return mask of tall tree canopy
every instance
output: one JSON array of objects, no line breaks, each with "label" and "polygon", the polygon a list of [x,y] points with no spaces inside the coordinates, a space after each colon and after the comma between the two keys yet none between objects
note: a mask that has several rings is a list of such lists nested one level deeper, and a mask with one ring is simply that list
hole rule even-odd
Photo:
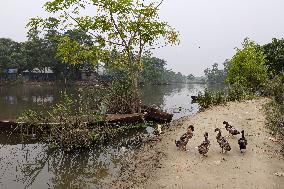
[{"label": "tall tree canopy", "polygon": [[159,84],[163,83],[162,78],[163,80],[163,74],[164,74],[166,70],[165,67],[166,63],[164,60],[154,57],[146,57],[144,58],[143,59],[143,71],[141,75],[142,79],[141,78],[142,82],[152,84]]},{"label": "tall tree canopy", "polygon": [[25,61],[23,56],[22,55],[22,44],[14,41],[10,39],[4,38],[0,38],[0,68],[4,69],[13,68],[19,68],[19,65]]},{"label": "tall tree canopy", "polygon": [[228,70],[227,81],[231,84],[238,84],[246,88],[251,90],[256,91],[264,85],[266,81],[267,77],[267,67],[265,63],[265,56],[260,46],[254,42],[246,38],[243,43],[241,49],[236,49],[236,53],[230,61],[228,65]]},{"label": "tall tree canopy", "polygon": [[274,74],[278,74],[282,72],[280,71],[284,71],[284,39],[279,39],[273,38],[271,43],[269,43],[263,46],[263,48],[266,58],[266,63],[268,66],[269,71],[270,71]]},{"label": "tall tree canopy", "polygon": [[[55,17],[50,17],[46,19],[38,18],[31,19],[28,25],[31,30],[38,30],[45,31],[49,29],[56,29],[62,32],[72,29],[77,29],[84,30],[92,39],[92,45],[86,44],[81,44],[77,41],[67,36],[61,38],[58,50],[58,55],[66,62],[73,64],[77,64],[83,61],[89,60],[95,63],[108,59],[112,50],[116,49],[120,55],[115,62],[115,66],[120,67],[128,71],[128,74],[133,83],[133,91],[136,97],[139,97],[138,88],[138,79],[142,69],[142,61],[143,54],[149,52],[153,49],[165,45],[178,43],[178,33],[165,22],[160,21],[158,14],[159,7],[163,1],[125,0],[54,0],[46,3],[44,7],[46,11],[59,16]],[[93,15],[83,16],[89,9],[93,10]]]}]

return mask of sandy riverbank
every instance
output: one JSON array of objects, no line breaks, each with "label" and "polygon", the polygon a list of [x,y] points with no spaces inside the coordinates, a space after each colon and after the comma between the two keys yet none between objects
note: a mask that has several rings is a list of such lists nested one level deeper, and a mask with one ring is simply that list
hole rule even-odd
[{"label": "sandy riverbank", "polygon": [[[188,188],[192,189],[196,188],[200,189],[219,188],[266,189],[282,189],[284,185],[284,175],[280,175],[284,172],[284,160],[280,150],[280,144],[269,139],[271,136],[265,126],[265,119],[262,109],[262,105],[266,103],[268,99],[260,99],[251,101],[230,103],[226,106],[218,106],[199,113],[191,117],[186,117],[172,123],[159,138],[160,140],[146,144],[142,148],[133,159],[129,160],[119,180],[112,184],[112,188]],[[220,148],[216,142],[214,130],[217,127],[222,128],[223,135],[228,136],[222,123],[224,119],[240,130],[244,128],[248,142],[248,148],[245,154],[240,153],[237,142],[238,137],[233,137],[227,138],[231,145],[232,149],[228,154],[220,154]],[[174,144],[174,140],[178,138],[186,129],[189,124],[194,124],[195,128],[194,136],[189,142],[186,152],[178,150]],[[203,134],[206,130],[209,134],[209,140],[211,140],[211,146],[207,157],[201,157],[196,148],[203,140]]]}]

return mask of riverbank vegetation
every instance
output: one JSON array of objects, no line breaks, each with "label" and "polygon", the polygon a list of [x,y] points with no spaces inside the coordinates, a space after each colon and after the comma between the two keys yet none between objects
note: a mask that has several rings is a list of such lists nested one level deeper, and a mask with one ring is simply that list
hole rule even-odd
[{"label": "riverbank vegetation", "polygon": [[[50,148],[59,148],[65,151],[72,151],[81,148],[88,148],[95,144],[106,144],[110,142],[120,135],[131,130],[137,130],[144,129],[149,126],[155,127],[153,122],[138,122],[120,124],[119,122],[109,123],[106,119],[106,113],[109,113],[108,107],[105,105],[106,99],[102,97],[107,93],[107,90],[103,92],[100,90],[101,95],[99,95],[93,90],[84,89],[85,91],[81,90],[74,96],[69,96],[65,93],[62,93],[62,100],[50,108],[46,108],[40,111],[35,111],[30,109],[25,111],[18,120],[18,125],[17,130],[21,132],[22,142],[28,141],[32,139],[41,142],[47,143]],[[139,139],[135,142],[139,145]]]},{"label": "riverbank vegetation", "polygon": [[242,48],[236,50],[236,54],[229,60],[228,60],[224,66],[224,70],[218,70],[217,64],[213,64],[213,69],[207,69],[205,72],[209,84],[217,84],[221,77],[222,79],[221,83],[226,83],[226,87],[222,90],[216,91],[211,91],[206,89],[204,93],[200,93],[197,97],[197,101],[201,107],[201,109],[205,109],[215,105],[224,104],[229,101],[237,101],[250,99],[262,96],[270,97],[271,101],[265,107],[267,126],[277,135],[283,137],[284,135],[284,105],[283,107],[284,99],[284,39],[273,39],[271,43],[263,45],[264,46],[259,45],[247,38],[243,41]]}]

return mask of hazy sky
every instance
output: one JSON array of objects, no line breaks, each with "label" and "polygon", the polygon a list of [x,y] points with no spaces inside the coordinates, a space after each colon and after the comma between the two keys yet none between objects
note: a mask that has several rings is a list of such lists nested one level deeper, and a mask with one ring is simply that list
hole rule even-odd
[{"label": "hazy sky", "polygon": [[[157,57],[165,59],[168,63],[168,67],[185,74],[203,75],[203,70],[216,62],[221,64],[226,58],[231,58],[234,53],[234,48],[239,47],[244,38],[248,37],[260,44],[268,43],[273,38],[284,38],[284,14],[283,10],[284,6],[284,0],[164,0],[164,4],[161,6],[160,17],[181,32],[181,44],[177,46],[163,48],[154,53]],[[26,31],[25,26],[29,18],[39,16],[45,15],[42,5],[47,0],[0,0],[0,21],[1,25],[0,32],[0,37],[8,37],[18,41],[22,41],[26,40]]]}]

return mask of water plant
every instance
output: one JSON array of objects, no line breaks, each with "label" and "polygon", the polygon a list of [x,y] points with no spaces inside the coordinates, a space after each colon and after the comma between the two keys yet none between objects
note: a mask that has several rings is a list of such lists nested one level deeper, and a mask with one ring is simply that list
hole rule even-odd
[{"label": "water plant", "polygon": [[61,94],[62,100],[54,105],[51,110],[43,111],[26,110],[22,114],[18,120],[21,124],[19,125],[22,135],[25,133],[25,136],[30,136],[39,140],[43,142],[49,143],[51,147],[59,147],[67,151],[70,151],[77,148],[85,147],[89,147],[92,142],[92,135],[88,123],[93,122],[98,122],[103,120],[103,115],[100,114],[98,110],[91,108],[89,103],[84,103],[89,99],[84,97],[83,90],[79,90],[77,95],[71,96],[64,92]]},{"label": "water plant", "polygon": [[[94,144],[99,144],[111,142],[115,138],[123,133],[133,130],[137,130],[144,129],[153,123],[118,124],[110,124],[105,121],[105,116],[100,109],[103,104],[97,104],[94,109],[94,104],[88,103],[90,96],[94,100],[89,90],[86,97],[84,90],[80,89],[77,94],[68,95],[64,91],[61,95],[61,101],[52,106],[50,110],[42,111],[35,111],[29,109],[22,113],[21,117],[18,120],[20,124],[19,128],[21,132],[22,140],[29,140],[32,138],[44,143],[48,143],[50,148],[59,148],[65,151],[72,151],[79,148],[88,148]],[[96,103],[104,103],[104,101],[99,98]]]}]

